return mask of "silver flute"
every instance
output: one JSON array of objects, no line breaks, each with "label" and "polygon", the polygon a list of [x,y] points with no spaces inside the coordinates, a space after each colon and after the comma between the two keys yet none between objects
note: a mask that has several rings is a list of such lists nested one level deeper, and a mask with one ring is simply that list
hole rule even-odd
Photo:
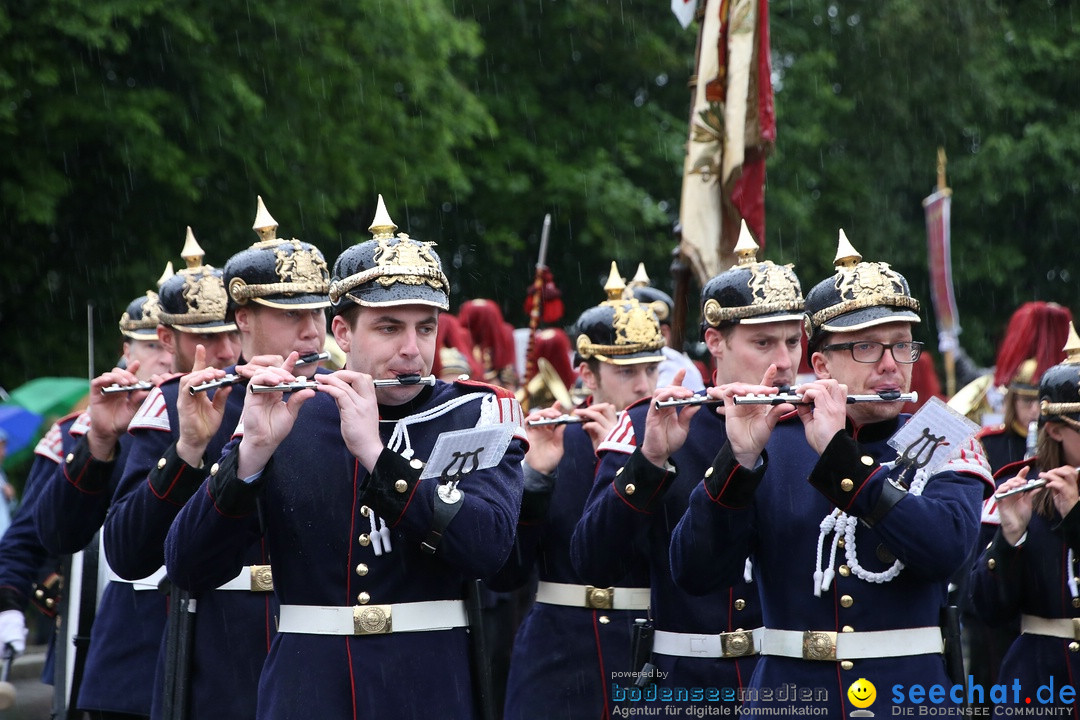
[{"label": "silver flute", "polygon": [[[305,389],[319,390],[319,384],[313,381],[300,380],[295,382],[272,385],[262,385],[254,384],[249,386],[250,392],[255,394],[277,392],[293,392]],[[377,379],[372,382],[376,388],[383,387],[393,387],[413,385],[424,385],[433,386],[436,380],[435,376],[403,375],[392,379]]]},{"label": "silver flute", "polygon": [[321,351],[323,352],[313,353],[308,355],[300,356],[294,365],[295,368],[310,364],[328,360],[330,359],[330,353],[326,351]]},{"label": "silver flute", "polygon": [[234,374],[227,374],[220,378],[196,385],[189,388],[189,393],[194,396],[197,393],[224,386],[235,384],[244,380],[241,376]]},{"label": "silver flute", "polygon": [[559,425],[584,423],[586,420],[578,416],[564,414],[554,418],[541,418],[533,420],[526,420],[526,424],[531,427],[554,426]]},{"label": "silver flute", "polygon": [[999,500],[1010,496],[1031,491],[1042,487],[1046,485],[1047,481],[1043,479],[1030,480],[1024,485],[1008,491],[995,493],[994,498]]},{"label": "silver flute", "polygon": [[151,390],[154,386],[151,382],[145,381],[141,381],[127,385],[122,385],[115,383],[111,385],[101,388],[101,393],[106,394],[145,391],[146,390]]},{"label": "silver flute", "polygon": [[[804,401],[802,394],[789,392],[770,395],[753,395],[735,396],[734,401],[736,405],[749,404],[764,404],[769,405],[792,404],[796,405],[813,404]],[[857,395],[847,395],[847,404],[870,402],[918,402],[918,392],[902,393],[897,390],[873,394]],[[722,400],[700,395],[687,398],[653,402],[656,408],[690,406],[707,404],[724,405]]]}]

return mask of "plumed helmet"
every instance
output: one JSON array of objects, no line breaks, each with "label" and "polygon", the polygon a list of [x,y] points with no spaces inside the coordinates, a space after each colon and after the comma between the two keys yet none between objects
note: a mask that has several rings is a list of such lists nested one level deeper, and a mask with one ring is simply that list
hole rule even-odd
[{"label": "plumed helmet", "polygon": [[1043,375],[1039,386],[1040,408],[1040,424],[1050,421],[1064,422],[1080,429],[1080,340],[1072,323],[1070,323],[1068,339],[1063,349],[1067,355],[1065,361],[1048,369]]},{"label": "plumed helmet", "polygon": [[834,262],[836,273],[813,287],[806,297],[806,311],[804,326],[808,339],[808,348],[811,353],[816,350],[825,334],[832,332],[846,332],[893,322],[920,323],[918,300],[912,298],[907,280],[884,262],[864,262],[841,228],[839,235],[838,250]]},{"label": "plumed helmet", "polygon": [[369,229],[373,235],[373,239],[353,246],[345,250],[335,263],[329,293],[331,304],[337,314],[354,305],[377,307],[404,305],[425,305],[445,310],[449,310],[449,283],[442,270],[439,256],[434,250],[435,243],[416,240],[403,233],[393,234],[397,227],[390,218],[380,194],[375,218]]},{"label": "plumed helmet", "polygon": [[674,311],[674,302],[670,295],[652,286],[643,263],[639,263],[637,270],[631,281],[626,284],[628,297],[632,296],[640,303],[651,307],[661,324],[670,324]]},{"label": "plumed helmet", "polygon": [[663,361],[662,350],[664,343],[658,318],[650,306],[641,303],[636,299],[623,297],[626,287],[613,260],[609,277],[604,289],[609,299],[583,312],[573,327],[571,335],[576,336],[575,348],[576,352],[575,364],[594,358],[610,364],[623,365]]},{"label": "plumed helmet", "polygon": [[266,208],[260,195],[257,200],[257,213],[253,228],[261,239],[247,249],[232,256],[224,267],[225,282],[229,295],[230,311],[249,302],[278,308],[295,309],[323,308],[329,306],[329,273],[327,264],[321,251],[313,245],[296,239],[287,240],[276,237],[277,223]]},{"label": "plumed helmet", "polygon": [[736,324],[756,324],[803,320],[804,302],[800,283],[791,265],[777,265],[770,261],[756,261],[758,247],[743,220],[738,243],[734,249],[737,257],[736,264],[708,281],[702,289],[702,333],[709,328],[721,328]]},{"label": "plumed helmet", "polygon": [[1056,303],[1040,301],[1030,301],[1022,304],[1011,315],[1004,334],[999,344],[994,369],[994,385],[999,386],[1009,383],[1027,359],[1035,359],[1035,367],[1029,381],[1035,387],[1046,369],[1063,361],[1066,357],[1061,348],[1066,342],[1072,317],[1070,310]]},{"label": "plumed helmet", "polygon": [[128,305],[119,322],[119,328],[123,336],[132,340],[155,340],[157,336],[157,327],[159,323],[159,315],[161,310],[158,293],[148,290],[144,295],[135,299]]},{"label": "plumed helmet", "polygon": [[204,252],[195,239],[192,230],[188,226],[185,245],[181,253],[188,266],[166,280],[159,289],[160,323],[184,332],[199,333],[215,333],[236,331],[236,325],[226,319],[228,300],[221,270],[201,263]]}]

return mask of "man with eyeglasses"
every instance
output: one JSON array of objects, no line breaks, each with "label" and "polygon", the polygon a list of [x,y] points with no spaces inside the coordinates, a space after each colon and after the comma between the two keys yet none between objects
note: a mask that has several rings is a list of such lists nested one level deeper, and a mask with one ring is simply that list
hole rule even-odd
[{"label": "man with eyeglasses", "polygon": [[[919,306],[903,277],[884,263],[864,262],[841,231],[836,274],[815,286],[806,296],[805,326],[811,365],[818,379],[798,388],[805,405],[734,405],[734,395],[777,392],[769,386],[734,383],[720,389],[727,416],[728,441],[691,495],[690,506],[672,536],[671,557],[674,581],[689,593],[706,593],[737,576],[748,553],[757,567],[764,625],[753,640],[761,656],[745,694],[744,712],[767,715],[778,708],[809,707],[828,717],[870,716],[877,687],[879,716],[928,701],[956,708],[965,698],[947,693],[956,681],[947,676],[940,622],[950,576],[961,567],[978,532],[982,499],[994,490],[988,466],[973,439],[932,475],[922,470],[909,477],[891,464],[898,454],[887,442],[909,419],[900,413],[902,401],[847,404],[848,395],[906,392],[923,345],[912,341],[912,324],[919,322]],[[802,423],[777,423],[795,409]],[[938,697],[925,695],[935,684],[944,690]]]}]

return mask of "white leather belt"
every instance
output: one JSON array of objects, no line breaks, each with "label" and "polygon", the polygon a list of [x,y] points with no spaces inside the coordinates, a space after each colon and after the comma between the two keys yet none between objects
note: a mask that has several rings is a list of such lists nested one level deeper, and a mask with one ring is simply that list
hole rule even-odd
[{"label": "white leather belt", "polygon": [[281,605],[278,632],[325,635],[372,635],[399,632],[435,631],[468,626],[464,602],[460,600],[444,600],[386,605],[360,605],[348,607],[330,606]]},{"label": "white leather belt", "polygon": [[1071,640],[1080,641],[1080,618],[1055,618],[1051,619],[1024,614],[1021,617],[1021,632],[1025,634],[1041,635]]},{"label": "white leather belt", "polygon": [[854,632],[808,631],[804,632],[763,628],[754,631],[755,644],[760,654],[812,660],[830,661],[909,656],[927,654],[942,654],[944,647],[940,629],[934,626],[880,631]]},{"label": "white leather belt", "polygon": [[128,580],[118,576],[111,567],[107,567],[106,572],[108,581],[132,585],[135,591],[141,591],[158,590],[161,582],[166,576],[166,568],[163,566],[150,575],[136,580]]},{"label": "white leather belt", "polygon": [[264,592],[273,592],[271,565],[253,565],[243,567],[237,576],[216,588],[216,590],[233,591]]},{"label": "white leather belt", "polygon": [[739,631],[712,634],[679,633],[659,630],[654,632],[653,643],[653,652],[664,655],[684,657],[717,658],[737,658],[756,654],[756,647],[754,641],[754,631]]},{"label": "white leather belt", "polygon": [[622,610],[647,610],[650,602],[650,588],[630,588],[612,587],[600,588],[589,585],[580,585],[539,581],[535,601],[555,605],[593,609]]}]

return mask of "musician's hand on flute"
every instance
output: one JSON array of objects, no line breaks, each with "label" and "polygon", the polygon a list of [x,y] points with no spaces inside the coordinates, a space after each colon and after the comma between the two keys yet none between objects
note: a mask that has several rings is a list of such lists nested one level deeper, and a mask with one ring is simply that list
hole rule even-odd
[{"label": "musician's hand on flute", "polygon": [[371,375],[349,370],[340,370],[333,373],[314,376],[321,390],[334,398],[338,406],[341,418],[341,433],[346,445],[350,451],[368,471],[372,471],[384,446],[378,431],[379,412],[375,386]]},{"label": "musician's hand on flute", "polygon": [[746,383],[728,383],[717,388],[719,397],[723,399],[728,439],[734,457],[744,468],[754,468],[766,445],[773,429],[781,417],[791,411],[793,407],[789,402],[776,405],[756,404],[736,404],[733,399],[737,395],[770,395],[778,393],[778,389],[773,384],[778,373],[775,363],[766,370],[760,385],[753,385]]},{"label": "musician's hand on flute", "polygon": [[[686,440],[691,419],[700,410],[702,406],[676,407],[656,407],[657,402],[680,398],[687,398],[694,395],[694,391],[681,386],[686,373],[685,369],[677,372],[671,385],[656,390],[653,395],[653,401],[649,406],[641,448],[642,454],[649,462],[658,467],[664,467],[672,454],[682,447]],[[711,388],[707,391],[712,395],[715,389]]]},{"label": "musician's hand on flute", "polygon": [[[1033,495],[1031,492],[1020,492],[996,499],[1001,531],[1004,538],[1011,545],[1015,545],[1026,531],[1031,516]],[[1023,487],[1028,484],[1030,467],[1026,465],[1020,469],[1017,475],[998,486],[996,494],[1003,494]]]},{"label": "musician's hand on flute", "polygon": [[820,379],[798,387],[805,403],[797,406],[799,416],[803,423],[807,442],[820,456],[837,433],[845,429],[847,420],[847,387],[833,379]]},{"label": "musician's hand on flute", "polygon": [[224,370],[207,366],[204,346],[197,344],[192,371],[181,378],[177,401],[179,428],[176,450],[179,457],[191,467],[199,467],[203,460],[203,456],[210,441],[219,428],[222,421],[226,402],[233,388],[229,385],[216,388],[212,401],[206,393],[192,393],[191,388],[225,376]]},{"label": "musician's hand on flute", "polygon": [[[242,419],[244,434],[238,449],[239,454],[238,473],[240,478],[248,477],[263,469],[276,449],[292,429],[302,404],[315,395],[315,390],[303,389],[290,393],[288,401],[283,402],[284,392],[246,393]],[[292,373],[294,364],[298,358],[298,353],[293,352],[285,360],[281,367],[263,367],[249,378],[249,385],[262,385],[273,386],[295,382],[297,378]]]},{"label": "musician's hand on flute", "polygon": [[572,414],[584,420],[583,428],[590,437],[594,450],[597,450],[600,444],[614,427],[617,419],[617,413],[613,404],[609,403],[594,403],[594,404],[574,409]]},{"label": "musician's hand on flute", "polygon": [[1080,498],[1078,491],[1078,475],[1080,471],[1076,467],[1069,465],[1059,467],[1039,473],[1039,478],[1046,480],[1046,487],[1050,489],[1055,507],[1063,519],[1074,507]]},{"label": "musician's hand on flute", "polygon": [[125,432],[131,420],[148,394],[148,390],[139,390],[131,392],[103,393],[103,389],[112,385],[131,386],[140,382],[136,374],[139,368],[139,361],[133,361],[127,369],[115,368],[93,379],[89,399],[89,411],[91,422],[87,437],[91,453],[96,460],[107,461],[112,459],[118,439]]},{"label": "musician's hand on flute", "polygon": [[552,424],[534,425],[528,422],[543,419],[556,420],[564,415],[556,406],[531,411],[526,422],[526,431],[529,442],[529,448],[525,457],[525,462],[533,469],[545,475],[551,475],[557,467],[564,454],[563,440],[566,424]]}]

